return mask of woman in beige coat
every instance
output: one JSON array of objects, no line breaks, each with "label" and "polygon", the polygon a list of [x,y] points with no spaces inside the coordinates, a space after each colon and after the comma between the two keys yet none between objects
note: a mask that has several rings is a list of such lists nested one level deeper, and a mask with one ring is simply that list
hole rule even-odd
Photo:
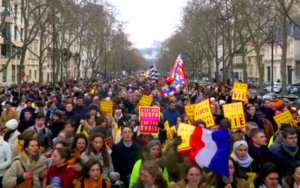
[{"label": "woman in beige coat", "polygon": [[38,151],[38,147],[39,148],[37,139],[32,138],[34,139],[29,139],[24,141],[24,147],[23,152],[16,157],[12,163],[10,167],[6,172],[4,176],[3,181],[2,183],[4,188],[12,188],[21,183],[27,180],[32,178],[32,185],[31,187],[35,188],[39,188],[43,187],[45,181],[47,166],[46,162],[46,158],[43,156],[39,155]]}]

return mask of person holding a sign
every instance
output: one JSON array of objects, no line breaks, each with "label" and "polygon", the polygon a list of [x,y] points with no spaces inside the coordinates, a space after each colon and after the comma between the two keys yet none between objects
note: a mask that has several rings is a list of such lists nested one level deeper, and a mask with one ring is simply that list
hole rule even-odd
[{"label": "person holding a sign", "polygon": [[169,106],[170,107],[164,110],[163,111],[164,118],[169,121],[169,125],[172,126],[174,126],[176,123],[177,117],[181,116],[180,115],[178,111],[176,109],[176,105],[175,101],[171,101]]},{"label": "person holding a sign", "polygon": [[[147,150],[142,155],[142,159],[139,160],[135,163],[133,168],[132,171],[130,179],[130,183],[129,187],[131,188],[132,186],[137,180],[140,172],[141,166],[145,161],[158,161],[160,156],[161,156],[161,144],[159,140],[155,139],[153,139],[147,143]],[[168,183],[169,185],[169,175],[166,167],[163,166],[161,169],[163,176],[163,177]]]}]

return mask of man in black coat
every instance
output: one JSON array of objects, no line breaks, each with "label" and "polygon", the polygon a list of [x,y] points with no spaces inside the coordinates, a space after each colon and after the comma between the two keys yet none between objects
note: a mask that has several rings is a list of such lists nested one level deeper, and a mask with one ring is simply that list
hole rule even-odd
[{"label": "man in black coat", "polygon": [[134,135],[132,127],[126,125],[121,127],[121,132],[122,140],[117,144],[113,146],[112,153],[112,160],[114,168],[115,171],[120,173],[120,180],[125,183],[125,187],[129,187],[129,182],[130,174],[135,163],[140,157],[139,153],[140,147],[140,146],[137,142],[133,140],[133,135]]},{"label": "man in black coat", "polygon": [[258,126],[259,128],[264,130],[264,124],[262,119],[258,117],[257,118],[256,111],[256,107],[252,104],[248,104],[247,106],[246,121],[247,122],[255,122]]},{"label": "man in black coat", "polygon": [[25,110],[24,113],[24,119],[22,119],[20,120],[18,128],[17,128],[20,133],[21,133],[31,126],[35,125],[34,124],[34,118],[31,113],[31,111],[27,110]]}]

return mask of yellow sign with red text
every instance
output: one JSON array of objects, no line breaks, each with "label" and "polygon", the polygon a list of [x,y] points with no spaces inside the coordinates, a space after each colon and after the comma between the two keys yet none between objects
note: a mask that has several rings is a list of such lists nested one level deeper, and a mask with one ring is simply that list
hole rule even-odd
[{"label": "yellow sign with red text", "polygon": [[245,102],[247,99],[248,84],[242,83],[234,82],[233,87],[232,96],[232,100],[236,100],[243,101]]},{"label": "yellow sign with red text", "polygon": [[230,119],[231,123],[231,129],[237,129],[246,127],[246,123],[244,111],[243,104],[242,102],[234,102],[236,103],[223,104],[223,107],[224,117]]},{"label": "yellow sign with red text", "polygon": [[280,126],[282,124],[291,124],[289,125],[294,126],[296,125],[295,121],[292,116],[292,115],[289,110],[285,110],[285,111],[273,117],[277,125]]},{"label": "yellow sign with red text", "polygon": [[183,151],[191,149],[190,142],[190,138],[193,133],[195,129],[195,126],[187,124],[181,123],[180,123],[178,127],[178,131],[177,136],[181,136],[182,142],[179,146],[178,144],[177,151]]},{"label": "yellow sign with red text", "polygon": [[209,99],[207,99],[195,105],[195,120],[201,120],[205,122],[206,126],[206,128],[209,128],[215,126],[215,123],[213,115],[211,109],[211,107]]},{"label": "yellow sign with red text", "polygon": [[113,102],[111,101],[106,101],[102,100],[101,102],[100,100],[100,110],[101,114],[106,114],[113,115]]},{"label": "yellow sign with red text", "polygon": [[136,107],[137,109],[141,106],[151,106],[151,105],[153,101],[153,97],[146,95],[142,95],[142,96],[139,101]]},{"label": "yellow sign with red text", "polygon": [[185,107],[184,105],[186,114],[189,118],[189,120],[193,122],[195,118],[195,104],[191,104],[189,105],[185,105]]}]

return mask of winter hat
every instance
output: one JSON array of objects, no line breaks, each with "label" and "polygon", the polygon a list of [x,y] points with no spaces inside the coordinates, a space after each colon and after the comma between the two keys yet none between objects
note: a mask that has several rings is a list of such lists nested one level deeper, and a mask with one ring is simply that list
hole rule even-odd
[{"label": "winter hat", "polygon": [[10,130],[14,130],[17,129],[18,125],[18,121],[16,119],[12,119],[8,121],[7,121],[5,125],[6,127],[12,129]]},{"label": "winter hat", "polygon": [[238,147],[242,145],[246,147],[247,149],[248,147],[248,145],[246,141],[244,140],[240,140],[235,142],[234,141],[233,148],[234,153],[235,151]]},{"label": "winter hat", "polygon": [[159,145],[160,148],[161,146],[161,144],[159,140],[157,139],[152,139],[152,140],[148,142],[147,147],[148,151],[149,150],[154,146],[157,145]]}]

